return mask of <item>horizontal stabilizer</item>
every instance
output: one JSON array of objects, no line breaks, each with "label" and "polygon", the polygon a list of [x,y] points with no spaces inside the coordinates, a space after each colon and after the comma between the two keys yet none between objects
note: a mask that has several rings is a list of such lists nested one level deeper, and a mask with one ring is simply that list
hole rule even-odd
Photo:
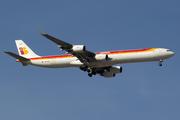
[{"label": "horizontal stabilizer", "polygon": [[4,52],[7,54],[21,61],[28,61],[30,60],[26,58],[18,55],[11,52]]}]

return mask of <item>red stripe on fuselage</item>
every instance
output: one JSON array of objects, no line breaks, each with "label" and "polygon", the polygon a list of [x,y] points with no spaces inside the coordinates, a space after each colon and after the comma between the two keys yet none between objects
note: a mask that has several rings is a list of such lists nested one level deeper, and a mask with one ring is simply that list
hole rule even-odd
[{"label": "red stripe on fuselage", "polygon": [[48,56],[35,58],[31,58],[30,60],[34,60],[45,59],[50,59],[63,58],[68,58],[73,56],[71,55],[60,55],[56,56]]},{"label": "red stripe on fuselage", "polygon": [[122,53],[126,53],[139,52],[145,52],[150,50],[154,48],[148,48],[146,49],[140,49],[132,50],[128,50],[116,51],[102,52],[98,52],[95,54],[111,54]]},{"label": "red stripe on fuselage", "polygon": [[[114,51],[102,52],[96,52],[96,54],[108,54],[106,55],[115,54],[119,54],[117,53],[122,54],[128,53],[139,52],[144,52],[154,50],[154,48],[150,48],[146,49],[142,49],[130,50]],[[31,60],[36,60],[51,59],[66,58],[70,58],[74,55],[59,55],[55,56],[49,56],[34,58],[29,59]]]}]

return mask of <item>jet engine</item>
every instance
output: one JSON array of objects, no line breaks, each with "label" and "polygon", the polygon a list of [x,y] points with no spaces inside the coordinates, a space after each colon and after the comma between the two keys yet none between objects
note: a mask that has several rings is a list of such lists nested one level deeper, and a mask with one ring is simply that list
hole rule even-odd
[{"label": "jet engine", "polygon": [[72,49],[71,50],[76,53],[81,53],[85,52],[86,48],[84,45],[73,45]]},{"label": "jet engine", "polygon": [[108,59],[108,55],[104,54],[96,54],[95,56],[95,60],[103,61],[107,61]]},{"label": "jet engine", "polygon": [[114,74],[118,73],[121,73],[122,71],[122,67],[120,66],[112,66],[108,69],[106,70],[111,73],[116,73]]},{"label": "jet engine", "polygon": [[99,75],[101,75],[101,76],[109,78],[111,77],[115,77],[115,74],[113,73],[107,72],[109,71],[105,71]]}]

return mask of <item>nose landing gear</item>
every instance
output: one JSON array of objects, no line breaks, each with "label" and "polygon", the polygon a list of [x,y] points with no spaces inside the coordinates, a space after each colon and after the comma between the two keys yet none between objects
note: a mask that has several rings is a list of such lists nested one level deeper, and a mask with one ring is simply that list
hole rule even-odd
[{"label": "nose landing gear", "polygon": [[161,66],[162,66],[162,64],[163,60],[161,59],[160,58],[158,65]]}]

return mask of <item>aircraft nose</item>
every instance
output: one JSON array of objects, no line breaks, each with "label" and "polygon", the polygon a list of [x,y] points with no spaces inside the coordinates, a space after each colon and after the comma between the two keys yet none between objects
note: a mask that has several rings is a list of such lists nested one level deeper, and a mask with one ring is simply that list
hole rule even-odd
[{"label": "aircraft nose", "polygon": [[169,54],[172,58],[175,54],[175,53],[171,51]]}]

